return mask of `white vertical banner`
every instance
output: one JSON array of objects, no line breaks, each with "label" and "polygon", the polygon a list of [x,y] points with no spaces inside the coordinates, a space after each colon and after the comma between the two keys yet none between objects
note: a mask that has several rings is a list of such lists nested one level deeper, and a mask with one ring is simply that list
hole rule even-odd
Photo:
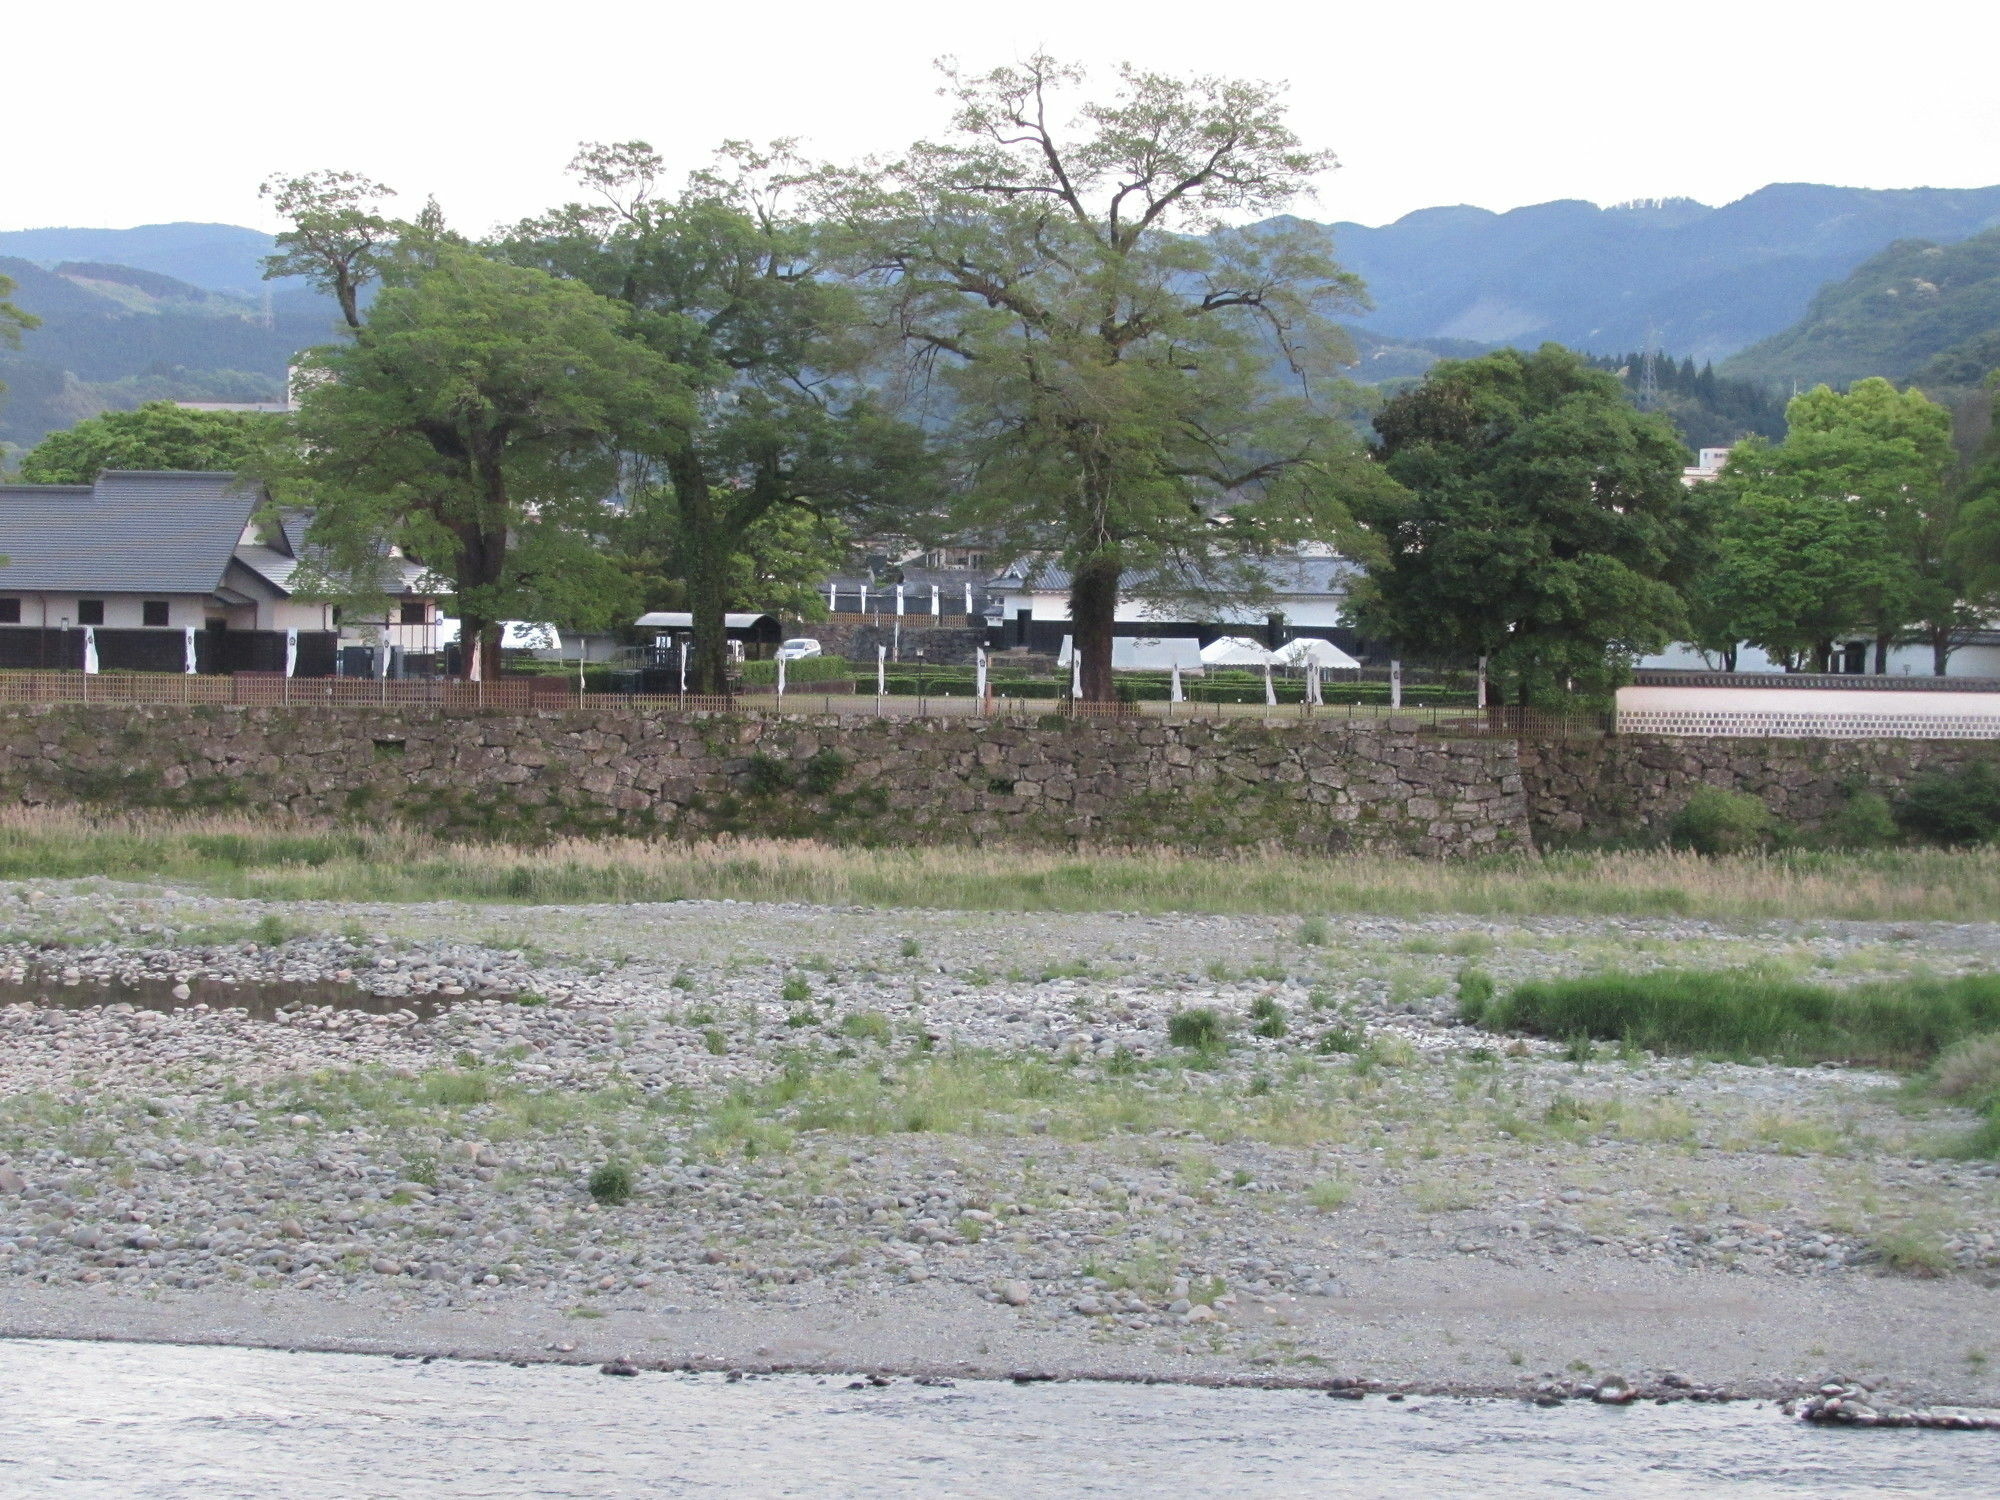
[{"label": "white vertical banner", "polygon": [[859,587],[859,612],[865,615],[868,611],[868,585],[864,582]]},{"label": "white vertical banner", "polygon": [[1071,645],[1071,697],[1073,701],[1081,701],[1082,693],[1081,650],[1073,638]]},{"label": "white vertical banner", "polygon": [[185,627],[184,632],[184,663],[183,670],[185,674],[194,674],[198,671],[197,658],[197,633],[195,627]]},{"label": "white vertical banner", "polygon": [[1482,710],[1487,706],[1488,686],[1487,671],[1489,659],[1485,656],[1480,656],[1477,661],[1476,684],[1476,706]]},{"label": "white vertical banner", "polygon": [[974,610],[972,586],[969,581],[964,585],[965,613],[970,618]]},{"label": "white vertical banner", "polygon": [[298,653],[298,629],[289,627],[286,632],[284,677],[289,678],[295,677]]},{"label": "white vertical banner", "polygon": [[1271,662],[1267,660],[1263,667],[1263,675],[1265,700],[1266,706],[1275,706],[1277,702]]},{"label": "white vertical banner", "polygon": [[1392,659],[1390,666],[1390,704],[1392,708],[1400,708],[1402,704],[1402,664],[1399,659]]},{"label": "white vertical banner", "polygon": [[877,644],[877,694],[878,698],[886,696],[886,665],[888,653],[887,645]]},{"label": "white vertical banner", "polygon": [[895,614],[900,617],[905,614],[905,586],[899,583],[895,587]]},{"label": "white vertical banner", "polygon": [[779,698],[783,697],[786,691],[787,673],[787,659],[780,653],[776,659],[776,693]]},{"label": "white vertical banner", "polygon": [[1184,694],[1180,663],[1176,661],[1171,666],[1170,693],[1169,702],[1174,703],[1180,703],[1184,701]]},{"label": "white vertical banner", "polygon": [[83,631],[83,673],[96,675],[99,671],[99,659],[94,626],[84,626]]},{"label": "white vertical banner", "polygon": [[830,614],[837,611],[837,598],[836,585],[830,581],[828,588],[828,608]]},{"label": "white vertical banner", "polygon": [[1306,667],[1305,688],[1305,701],[1309,704],[1316,706],[1323,704],[1321,685],[1321,670],[1317,660],[1309,660]]},{"label": "white vertical banner", "polygon": [[934,583],[931,587],[931,613],[934,618],[941,617],[941,595],[939,586]]},{"label": "white vertical banner", "polygon": [[988,695],[988,660],[986,650],[982,647],[975,650],[975,697],[982,712]]},{"label": "white vertical banner", "polygon": [[684,637],[678,644],[679,674],[679,691],[683,696],[687,693],[688,675],[688,665],[689,643]]}]

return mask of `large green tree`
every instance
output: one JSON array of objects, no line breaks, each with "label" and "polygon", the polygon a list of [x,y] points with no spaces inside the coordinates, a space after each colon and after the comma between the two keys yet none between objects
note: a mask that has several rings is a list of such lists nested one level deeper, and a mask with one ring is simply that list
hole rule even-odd
[{"label": "large green tree", "polygon": [[623,484],[634,518],[621,534],[637,539],[655,577],[673,579],[694,619],[691,682],[697,691],[720,692],[726,674],[725,610],[783,597],[778,577],[796,578],[797,568],[772,564],[768,548],[775,537],[822,538],[836,530],[898,517],[922,494],[928,470],[921,431],[889,414],[862,378],[873,348],[861,301],[827,261],[826,231],[805,212],[811,176],[782,144],[766,152],[734,145],[678,192],[661,191],[662,163],[645,142],[585,147],[573,167],[597,201],[571,204],[513,229],[495,247],[510,259],[580,283],[631,310],[623,331],[681,372],[695,399],[663,408],[640,453],[628,455]]},{"label": "large green tree", "polygon": [[365,286],[378,279],[405,226],[380,212],[378,200],[394,196],[394,190],[361,175],[342,171],[315,171],[291,177],[273,176],[258,190],[290,224],[276,236],[276,253],[265,259],[265,279],[298,275],[334,298],[348,329],[358,329],[362,322],[360,302]]},{"label": "large green tree", "polygon": [[378,293],[350,343],[315,350],[305,359],[294,454],[277,479],[281,498],[313,508],[312,536],[332,584],[359,592],[379,576],[384,545],[396,546],[448,584],[467,645],[477,643],[485,676],[497,668],[497,621],[522,617],[584,627],[607,625],[630,605],[628,582],[603,546],[619,451],[643,444],[666,423],[684,420],[688,399],[679,368],[628,335],[629,311],[582,286],[446,246],[428,257],[431,263]]},{"label": "large green tree", "polygon": [[25,482],[43,484],[90,484],[104,470],[153,470],[232,471],[248,465],[278,421],[255,413],[194,411],[163,401],[146,403],[135,410],[103,413],[46,436],[22,459],[21,474]]},{"label": "large green tree", "polygon": [[1366,493],[1356,513],[1383,542],[1388,562],[1372,571],[1354,600],[1361,628],[1411,654],[1491,658],[1496,674],[1513,679],[1523,702],[1557,691],[1567,679],[1599,688],[1619,658],[1662,649],[1686,624],[1680,589],[1705,554],[1709,501],[1682,486],[1683,449],[1668,422],[1633,409],[1615,378],[1552,343],[1531,354],[1513,350],[1434,366],[1420,386],[1387,402],[1375,420],[1381,466],[1402,488]]},{"label": "large green tree", "polygon": [[1738,444],[1725,474],[1705,489],[1717,512],[1714,552],[1687,588],[1691,642],[1734,671],[1739,645],[1748,642],[1787,667],[1827,669],[1833,641],[1870,625],[1870,602],[1894,586],[1900,569],[1881,518],[1844,496],[1820,491],[1775,461],[1772,448],[1754,441]]},{"label": "large green tree", "polygon": [[1283,221],[1237,230],[1225,221],[1281,210],[1333,164],[1330,154],[1305,148],[1286,122],[1279,90],[1264,84],[1123,70],[1116,89],[1092,99],[1076,96],[1084,75],[1044,55],[978,75],[945,68],[955,112],[948,139],[915,145],[895,163],[851,174],[835,204],[853,239],[854,266],[879,295],[886,322],[916,355],[917,384],[938,375],[931,419],[949,433],[957,459],[960,523],[1006,552],[1051,555],[1066,568],[1085,699],[1110,700],[1113,621],[1120,594],[1249,599],[1262,592],[1259,554],[1348,534],[1344,496],[1374,480],[1347,420],[1336,370],[1352,353],[1331,316],[1363,306],[1360,283],[1326,257],[1323,236]]},{"label": "large green tree", "polygon": [[1941,676],[1962,632],[1978,623],[1962,605],[1963,580],[1947,546],[1956,522],[1957,494],[1951,482],[1955,462],[1949,411],[1917,390],[1900,391],[1886,379],[1868,378],[1840,394],[1823,385],[1794,399],[1787,408],[1787,438],[1768,454],[1767,470],[1782,492],[1846,500],[1874,517],[1883,534],[1883,562],[1862,602],[1861,624],[1874,639],[1874,671],[1885,672],[1889,647],[1912,628],[1932,647],[1934,671]]},{"label": "large green tree", "polygon": [[1968,598],[1989,611],[2000,610],[2000,369],[1988,374],[1985,383],[1993,404],[1993,421],[1969,470],[1957,490],[1959,506],[1947,544],[1948,555],[1960,572]]}]

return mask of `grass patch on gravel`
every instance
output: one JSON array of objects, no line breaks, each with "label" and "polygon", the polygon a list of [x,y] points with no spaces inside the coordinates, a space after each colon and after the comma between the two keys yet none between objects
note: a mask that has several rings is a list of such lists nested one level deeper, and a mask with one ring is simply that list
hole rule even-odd
[{"label": "grass patch on gravel", "polygon": [[1946,1048],[1967,1037],[2000,1029],[2000,975],[1972,975],[1946,979],[1906,978],[1838,990],[1750,968],[1708,971],[1662,970],[1639,974],[1605,974],[1524,984],[1501,996],[1466,1005],[1467,1020],[1495,1030],[1529,1032],[1549,1037],[1608,1040],[1659,1052],[1740,1058],[1761,1056],[1803,1065],[1825,1061],[1909,1069],[1926,1066]]},{"label": "grass patch on gravel", "polygon": [[1512,916],[1556,914],[1733,919],[1798,918],[1989,920],[2000,907],[2000,848],[1856,852],[1794,851],[1715,858],[1664,850],[1500,855],[1454,862],[1356,854],[1329,859],[1274,852],[1219,858],[1156,850],[1070,854],[981,847],[856,848],[801,841],[719,839],[700,842],[569,839],[538,847],[451,843],[418,832],[224,817],[93,818],[74,810],[17,810],[0,817],[0,879],[53,879],[98,876],[189,883],[229,896],[279,900],[430,901],[442,898],[556,904],[714,899],[968,910],[1192,912],[1286,914],[1313,920],[1338,912]]}]

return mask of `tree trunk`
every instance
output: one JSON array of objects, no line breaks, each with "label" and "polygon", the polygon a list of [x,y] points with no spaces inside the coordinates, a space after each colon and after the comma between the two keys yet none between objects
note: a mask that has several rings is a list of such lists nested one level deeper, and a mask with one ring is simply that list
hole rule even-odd
[{"label": "tree trunk", "polygon": [[1875,675],[1886,675],[1888,670],[1888,653],[1892,638],[1890,634],[1878,633],[1874,641],[1874,662],[1873,671]]},{"label": "tree trunk", "polygon": [[1122,567],[1111,558],[1099,557],[1085,562],[1073,575],[1069,604],[1072,628],[1072,649],[1081,655],[1081,697],[1084,702],[1105,703],[1116,701],[1112,672],[1113,638]]},{"label": "tree trunk", "polygon": [[719,531],[721,524],[700,455],[688,449],[668,460],[681,522],[681,542],[692,637],[688,668],[689,691],[698,694],[720,696],[727,692],[728,653],[725,618],[728,602],[726,584],[728,549]]},{"label": "tree trunk", "polygon": [[1722,651],[1723,670],[1733,674],[1737,669],[1739,654],[1737,646],[1733,645]]},{"label": "tree trunk", "polygon": [[1931,626],[1926,629],[1933,656],[1933,675],[1939,677],[1948,676],[1948,660],[1955,646],[1951,639],[1952,632],[1949,627]]}]

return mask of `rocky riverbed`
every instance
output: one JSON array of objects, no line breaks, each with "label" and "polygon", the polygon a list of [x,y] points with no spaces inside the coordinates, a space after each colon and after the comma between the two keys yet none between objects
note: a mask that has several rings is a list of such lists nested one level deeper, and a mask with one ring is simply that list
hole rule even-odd
[{"label": "rocky riverbed", "polygon": [[[1638,920],[1326,920],[871,911],[717,903],[552,908],[244,902],[129,884],[50,882],[1,888],[0,1135],[0,1329],[681,1363],[1362,1383],[1574,1397],[1628,1383],[1648,1396],[1802,1392],[1838,1376],[1933,1400],[2000,1403],[2000,1166],[1950,1154],[1967,1118],[1913,1100],[1886,1074],[1671,1060],[1485,1034],[1457,1024],[1455,990],[1471,969],[1499,984],[1603,966],[1768,964],[1829,980],[1990,968],[2000,955],[2000,925],[1713,924]],[[164,1000],[81,1005],[109,984]]]}]

